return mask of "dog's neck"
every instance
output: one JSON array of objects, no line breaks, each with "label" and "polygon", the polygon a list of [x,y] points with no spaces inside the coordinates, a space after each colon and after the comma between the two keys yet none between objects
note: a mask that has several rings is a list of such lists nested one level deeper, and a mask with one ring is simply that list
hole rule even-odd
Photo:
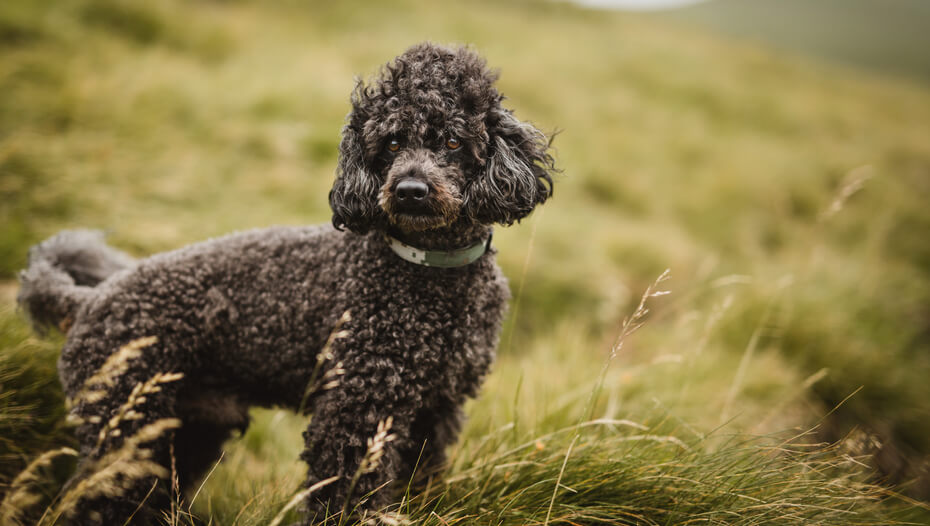
[{"label": "dog's neck", "polygon": [[403,232],[393,227],[387,231],[389,235],[405,244],[424,250],[450,251],[465,248],[482,242],[486,242],[490,234],[491,228],[487,225],[478,225],[460,226],[436,229],[419,232]]}]

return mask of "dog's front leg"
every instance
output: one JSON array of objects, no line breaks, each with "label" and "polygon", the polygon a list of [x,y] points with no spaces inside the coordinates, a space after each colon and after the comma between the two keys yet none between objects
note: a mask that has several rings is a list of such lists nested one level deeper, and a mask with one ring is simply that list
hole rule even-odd
[{"label": "dog's front leg", "polygon": [[304,524],[337,524],[342,514],[353,515],[379,510],[391,502],[391,483],[405,471],[400,451],[409,446],[412,405],[409,400],[398,400],[397,393],[371,383],[371,378],[346,376],[342,378],[339,386],[318,396],[312,403],[312,421],[304,435],[306,448],[300,457],[309,465],[306,487],[312,487],[334,477],[332,481],[320,486],[307,496],[306,507],[308,515]]}]

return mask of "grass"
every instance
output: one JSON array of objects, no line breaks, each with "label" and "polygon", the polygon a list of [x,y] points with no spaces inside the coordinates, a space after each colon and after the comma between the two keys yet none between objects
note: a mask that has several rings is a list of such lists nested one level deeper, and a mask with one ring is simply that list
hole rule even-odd
[{"label": "grass", "polygon": [[[555,143],[565,175],[556,181],[555,199],[519,226],[495,232],[500,262],[519,296],[506,326],[495,370],[475,402],[445,485],[406,502],[402,511],[425,524],[552,524],[590,524],[609,516],[616,523],[779,523],[779,516],[823,524],[882,523],[897,518],[926,522],[921,505],[879,496],[867,480],[885,479],[899,493],[929,500],[930,373],[930,247],[924,238],[930,229],[930,140],[930,93],[920,84],[806,62],[684,29],[649,16],[604,13],[544,2],[484,2],[433,9],[412,0],[381,4],[276,2],[64,0],[51,9],[31,1],[0,3],[0,275],[4,281],[0,314],[0,482],[8,483],[40,452],[71,445],[53,367],[60,341],[37,340],[14,309],[15,271],[24,265],[28,246],[64,227],[106,228],[113,243],[139,256],[238,229],[329,221],[326,198],[354,75],[366,74],[418,39],[473,43],[502,73],[500,86],[517,115],[547,129],[563,129]],[[269,524],[299,488],[304,468],[296,461],[304,421],[283,411],[261,410],[242,440],[232,441],[190,511],[219,524]],[[669,266],[671,296],[652,299],[649,321],[607,362],[625,315],[635,309],[640,293]],[[646,426],[584,426],[577,423],[603,419]],[[632,439],[636,435],[672,437],[664,441]]]},{"label": "grass", "polygon": [[19,473],[27,460],[53,448],[73,446],[75,441],[67,435],[64,424],[65,411],[64,396],[56,377],[55,362],[57,358],[58,341],[40,341],[30,336],[27,328],[8,306],[0,315],[0,337],[3,351],[0,355],[0,383],[2,390],[0,397],[0,473],[1,480],[8,482]]},{"label": "grass", "polygon": [[802,54],[911,78],[923,82],[930,81],[930,69],[928,65],[930,41],[927,30],[930,25],[930,8],[920,0],[713,0],[662,14],[673,19]]}]

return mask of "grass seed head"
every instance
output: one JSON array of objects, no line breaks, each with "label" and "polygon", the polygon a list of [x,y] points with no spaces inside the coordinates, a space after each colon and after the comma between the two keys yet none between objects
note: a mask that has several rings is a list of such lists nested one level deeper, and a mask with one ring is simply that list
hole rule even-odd
[{"label": "grass seed head", "polygon": [[385,445],[390,442],[396,439],[396,435],[389,432],[393,425],[393,417],[388,417],[387,419],[379,422],[375,435],[367,440],[367,450],[360,466],[361,473],[369,473],[377,469],[384,454]]},{"label": "grass seed head", "polygon": [[152,450],[141,446],[159,438],[167,432],[180,427],[181,423],[179,419],[161,419],[144,426],[125,440],[120,448],[105,455],[85,468],[82,473],[83,478],[63,496],[52,515],[52,524],[61,516],[74,517],[80,510],[80,503],[85,500],[101,497],[114,498],[122,495],[140,480],[151,476],[162,478],[169,476],[168,469],[152,460]]},{"label": "grass seed head", "polygon": [[66,447],[45,452],[35,459],[22,471],[16,476],[9,486],[6,496],[0,504],[0,525],[14,525],[25,524],[24,519],[25,512],[43,501],[43,496],[37,487],[44,479],[41,473],[44,469],[49,468],[55,459],[62,456],[76,457],[78,453],[73,449]]},{"label": "grass seed head", "polygon": [[185,376],[181,373],[158,373],[145,382],[136,384],[130,394],[125,403],[120,406],[116,413],[99,432],[97,444],[97,449],[101,446],[108,436],[120,436],[119,426],[122,422],[142,419],[143,414],[135,410],[147,401],[146,396],[161,392],[161,385],[179,380]]},{"label": "grass seed head", "polygon": [[109,356],[97,372],[85,381],[82,390],[74,397],[67,402],[69,407],[74,407],[80,403],[93,404],[105,398],[108,388],[113,386],[116,380],[128,370],[129,363],[142,355],[142,350],[156,343],[157,337],[151,336],[134,340],[123,346],[113,354]]}]

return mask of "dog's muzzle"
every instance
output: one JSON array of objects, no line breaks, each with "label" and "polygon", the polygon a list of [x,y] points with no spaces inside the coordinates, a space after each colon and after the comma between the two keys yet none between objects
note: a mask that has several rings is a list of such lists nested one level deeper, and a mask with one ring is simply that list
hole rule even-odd
[{"label": "dog's muzzle", "polygon": [[462,203],[457,186],[454,181],[458,168],[454,166],[439,166],[428,150],[415,150],[397,158],[389,171],[385,182],[380,191],[379,204],[393,224],[407,231],[421,231],[438,228],[449,225],[458,218]]}]

